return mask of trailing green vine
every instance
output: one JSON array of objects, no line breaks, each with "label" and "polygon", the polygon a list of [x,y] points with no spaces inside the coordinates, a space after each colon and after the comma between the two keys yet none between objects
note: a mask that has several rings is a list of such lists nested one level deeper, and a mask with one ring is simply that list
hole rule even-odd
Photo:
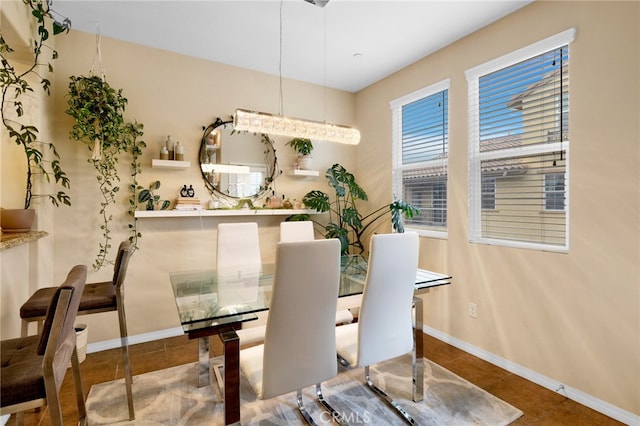
[{"label": "trailing green vine", "polygon": [[[26,158],[26,168],[27,172],[24,205],[25,209],[29,208],[34,197],[47,197],[55,207],[61,204],[71,205],[69,196],[62,190],[52,194],[33,194],[33,180],[36,175],[42,175],[49,183],[52,175],[56,183],[64,188],[70,188],[70,182],[60,163],[60,157],[54,144],[40,141],[38,128],[23,121],[24,112],[22,96],[34,90],[28,80],[31,75],[39,79],[42,88],[49,96],[51,81],[44,76],[44,72],[53,72],[52,61],[58,57],[57,52],[45,43],[50,38],[49,22],[52,22],[53,36],[70,30],[71,23],[68,18],[59,23],[53,18],[50,6],[51,1],[33,0],[23,0],[24,4],[29,7],[31,15],[37,23],[37,30],[32,44],[33,60],[22,73],[12,66],[10,56],[14,50],[0,33],[0,80],[2,87],[2,95],[0,113],[3,126],[7,129],[10,139],[23,148]],[[42,148],[48,148],[53,156],[52,160],[47,159]],[[43,55],[45,51],[50,52],[51,61],[43,61]],[[8,112],[13,110],[13,116]]]},{"label": "trailing green vine", "polygon": [[146,146],[146,144],[143,140],[138,141],[137,138],[142,136],[142,124],[129,124],[135,128],[131,131],[135,136],[131,144],[131,152],[132,158],[130,168],[131,183],[129,185],[129,205],[128,214],[130,217],[130,221],[128,227],[130,231],[130,235],[128,239],[135,251],[137,248],[138,239],[142,236],[137,227],[138,222],[135,216],[135,212],[138,206],[137,193],[139,186],[137,178],[140,173],[142,173],[142,165],[140,159],[143,150]]},{"label": "trailing green vine", "polygon": [[76,119],[69,136],[74,140],[85,143],[92,153],[88,161],[93,164],[96,170],[99,189],[102,197],[99,210],[102,222],[100,226],[103,239],[99,244],[99,250],[92,268],[97,271],[105,264],[111,244],[111,231],[110,227],[113,217],[109,212],[109,207],[116,202],[116,197],[120,189],[119,182],[118,165],[121,154],[128,153],[132,155],[131,172],[132,183],[128,185],[130,190],[129,207],[129,215],[133,217],[129,227],[132,234],[129,239],[135,245],[140,235],[137,231],[137,223],[132,213],[137,206],[135,191],[138,186],[137,176],[141,171],[140,157],[142,150],[146,145],[144,141],[137,139],[143,135],[142,124],[125,122],[123,115],[127,101],[120,90],[113,89],[104,78],[93,76],[70,77],[67,114]]}]

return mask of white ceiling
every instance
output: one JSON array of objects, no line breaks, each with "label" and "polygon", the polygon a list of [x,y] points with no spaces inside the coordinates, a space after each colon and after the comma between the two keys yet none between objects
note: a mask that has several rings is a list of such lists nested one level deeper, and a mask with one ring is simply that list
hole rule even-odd
[{"label": "white ceiling", "polygon": [[[353,92],[357,91],[530,3],[533,0],[467,1],[445,0],[441,1],[421,0],[406,1],[396,0],[331,0],[324,8],[299,0],[253,0],[150,1],[54,0],[52,7],[60,15],[70,18],[74,29],[192,56],[276,75],[285,77]],[[282,44],[280,40],[280,22],[282,22]]]}]

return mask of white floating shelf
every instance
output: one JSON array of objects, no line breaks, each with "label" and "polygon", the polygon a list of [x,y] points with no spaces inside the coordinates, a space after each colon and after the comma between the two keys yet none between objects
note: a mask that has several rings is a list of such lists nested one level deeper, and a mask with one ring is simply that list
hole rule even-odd
[{"label": "white floating shelf", "polygon": [[312,209],[224,209],[206,210],[191,210],[187,211],[181,210],[140,210],[135,212],[135,218],[161,218],[184,217],[242,216],[278,216],[276,215],[287,216],[297,214],[323,214]]},{"label": "white floating shelf", "polygon": [[319,171],[315,170],[290,169],[286,171],[286,175],[293,176],[308,176],[315,177],[319,176]]},{"label": "white floating shelf", "polygon": [[165,160],[157,159],[152,159],[152,168],[162,168],[183,169],[188,169],[191,165],[190,161]]}]

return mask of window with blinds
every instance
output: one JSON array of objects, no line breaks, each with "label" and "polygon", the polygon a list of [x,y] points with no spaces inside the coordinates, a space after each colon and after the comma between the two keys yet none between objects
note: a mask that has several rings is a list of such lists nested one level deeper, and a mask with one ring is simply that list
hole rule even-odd
[{"label": "window with blinds", "polygon": [[484,243],[560,251],[568,250],[568,227],[569,188],[568,184],[569,122],[569,45],[575,37],[576,30],[572,29],[472,69],[466,72],[469,88],[469,221],[470,241]]},{"label": "window with blinds", "polygon": [[447,176],[448,142],[448,95],[449,79],[395,100],[391,102],[393,121],[393,187],[395,196],[420,208],[420,215],[410,219],[405,219],[405,227],[426,234],[446,236],[447,226]]}]

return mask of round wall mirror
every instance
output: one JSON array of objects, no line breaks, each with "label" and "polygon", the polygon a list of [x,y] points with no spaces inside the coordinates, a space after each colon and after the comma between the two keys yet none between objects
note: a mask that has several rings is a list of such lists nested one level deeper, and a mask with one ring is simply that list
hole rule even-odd
[{"label": "round wall mirror", "polygon": [[239,132],[234,130],[232,121],[224,121],[217,117],[215,122],[205,128],[202,138],[199,155],[201,172],[206,185],[211,193],[233,198],[258,198],[266,192],[276,176],[277,162],[273,142],[267,134],[255,134],[247,132]]}]

